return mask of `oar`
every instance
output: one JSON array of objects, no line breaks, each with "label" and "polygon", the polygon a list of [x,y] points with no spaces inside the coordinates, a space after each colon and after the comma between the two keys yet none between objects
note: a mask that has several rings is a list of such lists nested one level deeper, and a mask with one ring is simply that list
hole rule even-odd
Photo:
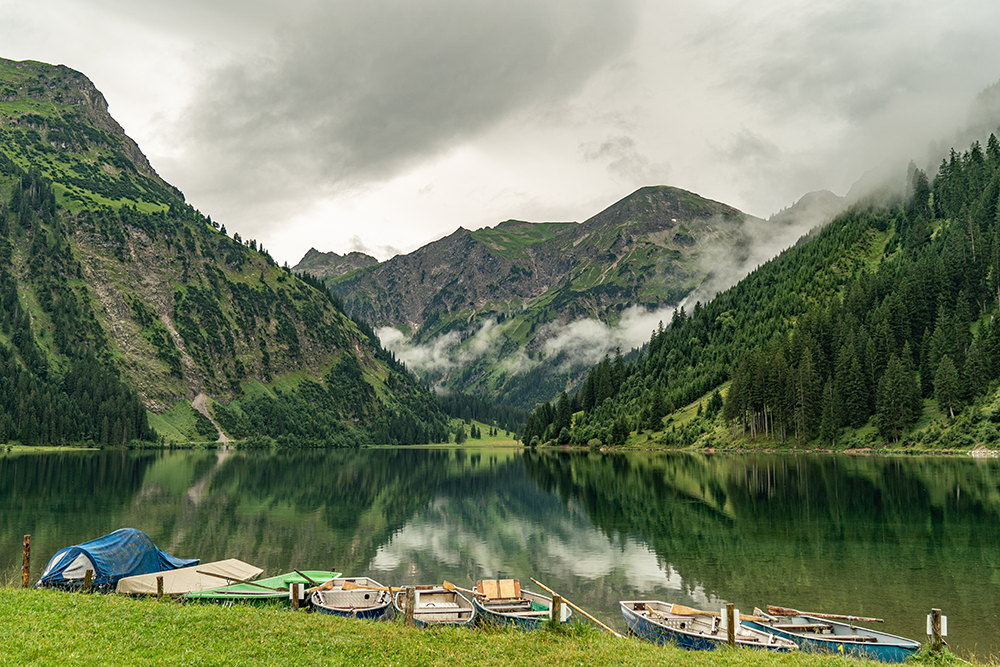
[{"label": "oar", "polygon": [[331,579],[323,584],[314,586],[306,590],[306,594],[311,594],[317,591],[327,590],[331,590],[333,587],[333,580]]},{"label": "oar", "polygon": [[308,583],[315,587],[318,586],[318,583],[300,571],[296,569],[297,570],[292,570],[301,577],[305,579]]},{"label": "oar", "polygon": [[[394,593],[398,592],[402,592],[406,589],[402,587],[370,586],[359,584],[345,579],[343,586],[342,585],[343,590],[369,590],[386,591]],[[428,590],[436,588],[438,586],[430,585],[419,585],[413,587],[418,590]]]},{"label": "oar", "polygon": [[[720,612],[712,612],[695,609],[690,607],[674,603],[672,604],[671,613],[679,615],[700,615],[718,617],[722,616]],[[768,618],[749,615],[740,614],[740,621],[768,621]]]},{"label": "oar", "polygon": [[287,589],[274,588],[251,581],[248,579],[235,579],[235,578],[205,571],[195,571],[198,573],[204,575],[225,579],[232,584],[233,583],[246,584],[269,590],[275,592],[287,592]]},{"label": "oar", "polygon": [[[605,630],[617,637],[622,638],[623,636],[588,613],[567,599],[563,597],[562,600],[573,609],[592,621]],[[552,595],[558,595],[557,593],[532,577],[531,581]]]},{"label": "oar", "polygon": [[458,591],[470,594],[479,597],[483,595],[475,591],[457,586],[447,581],[443,581],[443,588],[450,591]]},{"label": "oar", "polygon": [[845,615],[829,614],[809,612],[801,612],[794,609],[768,605],[767,609],[769,614],[777,616],[811,616],[821,618],[854,621],[883,623],[885,619]]}]

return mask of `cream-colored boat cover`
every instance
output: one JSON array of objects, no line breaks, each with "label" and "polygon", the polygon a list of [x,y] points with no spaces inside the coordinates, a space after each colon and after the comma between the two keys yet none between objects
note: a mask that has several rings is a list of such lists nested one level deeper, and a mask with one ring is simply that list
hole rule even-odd
[{"label": "cream-colored boat cover", "polygon": [[[176,595],[215,588],[239,581],[256,579],[263,573],[262,569],[236,559],[229,559],[220,561],[183,568],[122,578],[117,583],[116,592],[134,595],[157,595],[157,576],[163,576],[165,595]],[[200,574],[204,572],[212,573],[219,576]]]}]

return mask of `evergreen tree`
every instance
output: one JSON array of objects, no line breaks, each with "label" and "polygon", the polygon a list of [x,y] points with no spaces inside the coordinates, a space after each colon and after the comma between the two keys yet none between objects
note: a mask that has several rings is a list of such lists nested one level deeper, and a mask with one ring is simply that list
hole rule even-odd
[{"label": "evergreen tree", "polygon": [[960,408],[959,387],[959,378],[957,370],[949,355],[944,355],[941,359],[934,377],[934,396],[942,412],[947,412],[954,419],[956,408]]}]

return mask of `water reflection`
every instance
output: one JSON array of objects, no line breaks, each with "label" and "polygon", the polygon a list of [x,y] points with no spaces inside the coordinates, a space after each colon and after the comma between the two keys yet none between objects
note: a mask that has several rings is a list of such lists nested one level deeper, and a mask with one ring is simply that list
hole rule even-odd
[{"label": "water reflection", "polygon": [[235,556],[275,573],[295,568],[334,569],[396,584],[449,580],[465,586],[481,578],[536,577],[584,607],[619,625],[617,600],[650,596],[713,609],[730,600],[745,610],[769,604],[888,618],[886,630],[922,639],[924,613],[939,606],[950,616],[951,645],[983,656],[1000,652],[997,604],[1000,591],[1000,461],[959,458],[879,458],[657,454],[614,455],[504,450],[377,449],[269,453],[199,452],[90,452],[0,455],[0,576],[7,580],[19,577],[22,534],[33,534],[33,578],[56,549],[130,525],[144,530],[163,548],[176,555],[210,560]]}]

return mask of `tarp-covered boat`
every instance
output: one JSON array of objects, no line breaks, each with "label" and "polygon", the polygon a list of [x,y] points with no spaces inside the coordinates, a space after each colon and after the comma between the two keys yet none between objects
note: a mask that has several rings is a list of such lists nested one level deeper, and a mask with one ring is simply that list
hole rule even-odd
[{"label": "tarp-covered boat", "polygon": [[[921,644],[917,641],[855,625],[859,617],[839,617],[853,619],[849,624],[830,619],[831,614],[812,615],[807,612],[791,614],[767,614],[756,608],[753,615],[770,620],[748,622],[747,625],[772,633],[795,642],[802,650],[808,652],[833,654],[885,662],[904,662],[920,649]],[[778,607],[768,607],[768,612],[785,609]]]},{"label": "tarp-covered boat", "polygon": [[[552,599],[541,594],[521,589],[519,580],[486,580],[477,582],[473,600],[480,623],[503,627],[511,627],[524,630],[531,630],[540,628],[552,618]],[[559,621],[567,624],[573,611],[567,604],[562,604]]]},{"label": "tarp-covered boat", "polygon": [[[644,640],[660,645],[675,644],[680,648],[695,650],[711,650],[728,645],[728,631],[723,625],[721,615],[660,601],[620,601],[622,614],[631,631]],[[796,644],[789,640],[747,626],[747,621],[737,620],[735,630],[735,642],[738,647],[757,648],[783,652],[797,650]]]},{"label": "tarp-covered boat", "polygon": [[346,617],[364,618],[376,620],[384,618],[392,603],[392,595],[389,589],[378,582],[367,577],[334,578],[320,589],[313,592],[310,599],[314,609],[322,613]]},{"label": "tarp-covered boat", "polygon": [[119,580],[123,577],[177,569],[199,564],[199,559],[184,559],[175,557],[160,550],[145,533],[133,528],[123,528],[105,536],[77,545],[61,549],[49,561],[36,587],[51,587],[70,588],[83,586],[87,569],[92,571],[92,588],[101,591],[113,590]]},{"label": "tarp-covered boat", "polygon": [[300,594],[304,600],[306,588],[321,584],[340,576],[340,572],[302,570],[244,583],[240,583],[183,594],[183,599],[219,603],[245,602],[291,601],[290,588],[292,584],[301,584]]},{"label": "tarp-covered boat", "polygon": [[157,578],[163,576],[163,594],[176,596],[192,592],[216,588],[225,583],[243,582],[255,579],[263,573],[263,569],[236,559],[225,560],[162,572],[138,575],[122,578],[117,583],[116,592],[133,595],[154,595],[158,593]]}]

